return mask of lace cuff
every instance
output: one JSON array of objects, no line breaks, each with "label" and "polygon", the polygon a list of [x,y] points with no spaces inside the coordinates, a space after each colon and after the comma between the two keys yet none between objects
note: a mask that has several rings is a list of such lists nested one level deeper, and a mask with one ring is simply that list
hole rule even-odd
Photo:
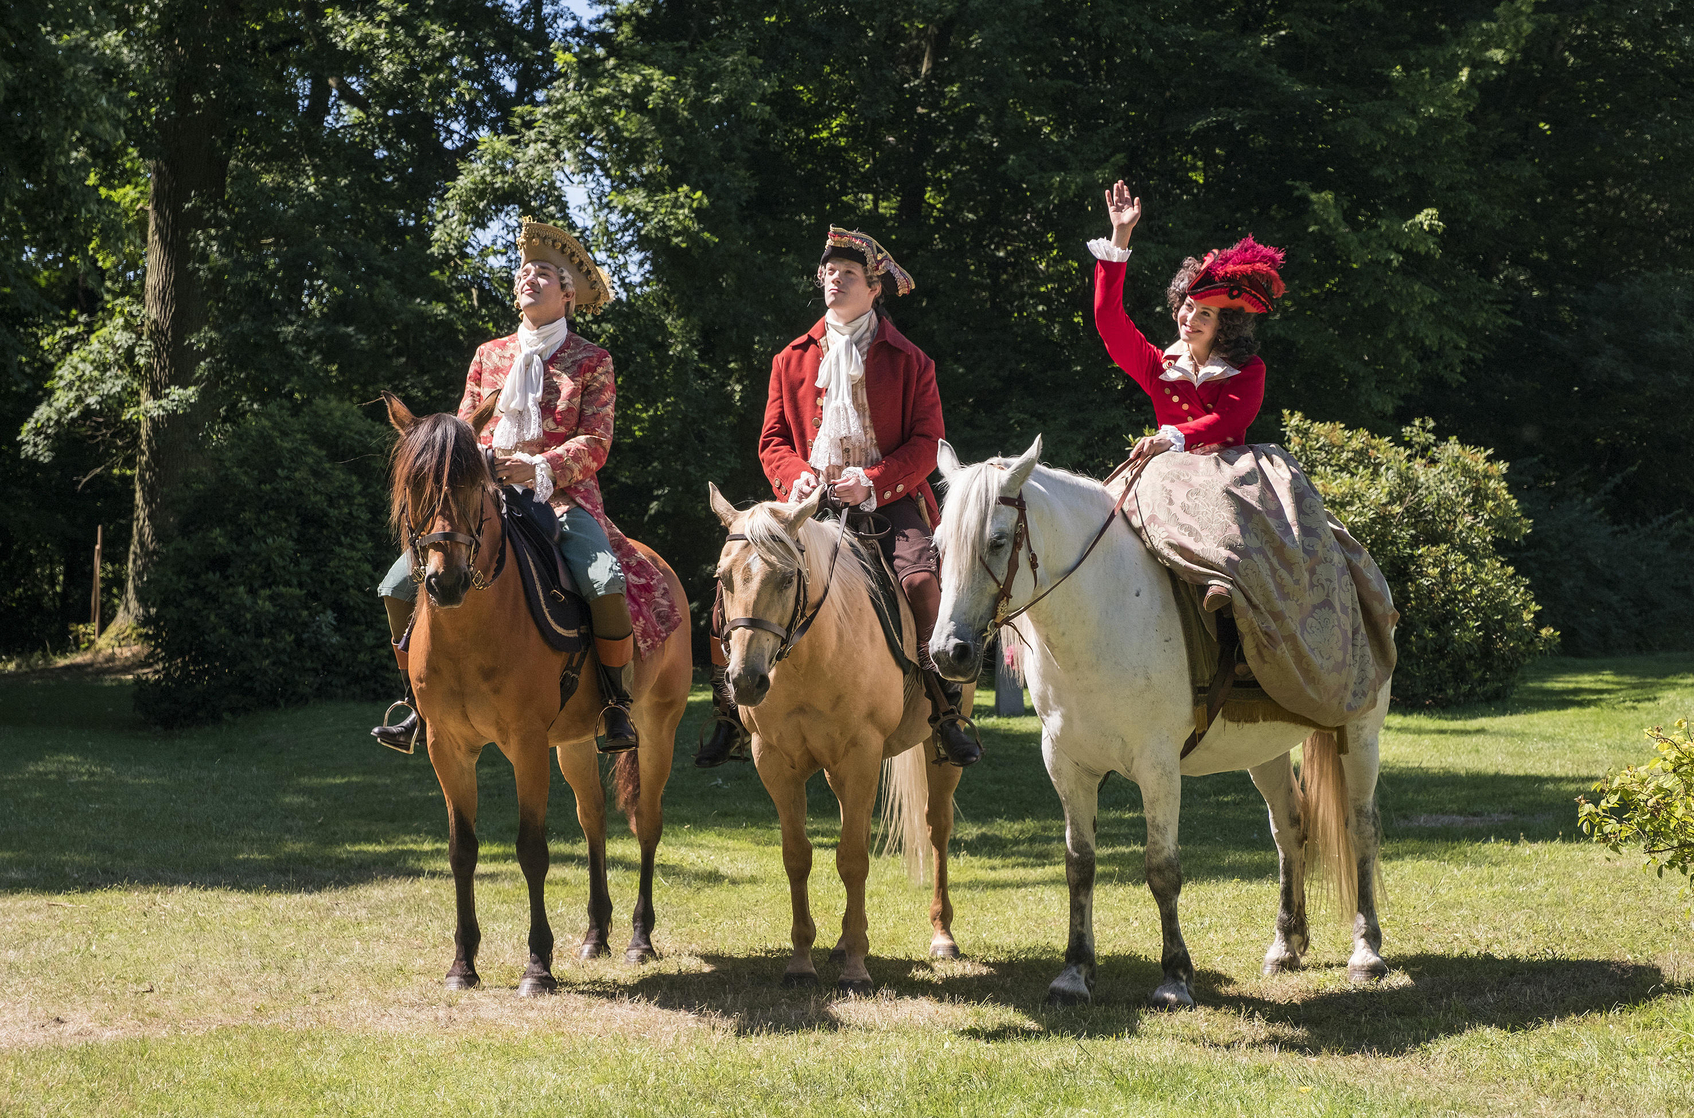
[{"label": "lace cuff", "polygon": [[877,498],[874,485],[868,477],[863,469],[859,467],[848,467],[843,471],[839,480],[857,483],[864,485],[869,489],[869,495],[856,507],[863,512],[873,512],[877,506]]},{"label": "lace cuff", "polygon": [[1160,427],[1157,432],[1158,436],[1168,438],[1172,444],[1172,450],[1179,452],[1186,452],[1186,437],[1176,426],[1167,424]]},{"label": "lace cuff", "polygon": [[1087,242],[1087,247],[1095,258],[1103,261],[1123,263],[1129,260],[1133,250],[1129,248],[1118,249],[1108,238],[1097,238]]},{"label": "lace cuff", "polygon": [[547,503],[555,490],[554,474],[550,463],[541,455],[534,455],[523,453],[515,453],[510,456],[516,460],[535,466],[535,477],[531,486],[537,499],[543,503]]}]

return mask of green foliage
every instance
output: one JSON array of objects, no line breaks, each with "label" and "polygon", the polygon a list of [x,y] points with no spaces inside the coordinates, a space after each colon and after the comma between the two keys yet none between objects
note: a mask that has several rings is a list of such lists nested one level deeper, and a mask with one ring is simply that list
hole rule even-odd
[{"label": "green foliage", "polygon": [[160,725],[178,725],[322,697],[374,697],[396,686],[385,623],[373,587],[395,552],[386,524],[386,429],[344,404],[324,402],[303,406],[271,405],[222,432],[208,451],[206,467],[188,484],[176,507],[179,531],[163,544],[156,573],[142,597],[154,669],[137,691],[137,712]]},{"label": "green foliage", "polygon": [[1556,647],[1557,633],[1535,625],[1536,606],[1528,582],[1499,555],[1500,544],[1524,538],[1530,527],[1506,485],[1505,467],[1484,450],[1437,438],[1429,421],[1415,422],[1402,431],[1403,444],[1338,424],[1314,422],[1297,413],[1284,413],[1286,444],[1320,491],[1331,513],[1365,546],[1385,574],[1401,617],[1396,635],[1399,658],[1392,689],[1399,702],[1441,704],[1502,698],[1510,693],[1525,662]]},{"label": "green foliage", "polygon": [[1685,720],[1677,722],[1671,735],[1656,727],[1645,731],[1660,754],[1643,767],[1629,766],[1594,785],[1597,803],[1578,796],[1578,822],[1583,832],[1615,853],[1638,849],[1645,855],[1644,868],[1654,869],[1661,878],[1667,869],[1687,877],[1694,876],[1694,736]]}]

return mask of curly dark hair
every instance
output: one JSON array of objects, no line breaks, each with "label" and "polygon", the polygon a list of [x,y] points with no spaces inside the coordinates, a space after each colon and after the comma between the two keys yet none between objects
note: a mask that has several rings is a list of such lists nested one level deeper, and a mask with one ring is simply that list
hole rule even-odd
[{"label": "curly dark hair", "polygon": [[[1255,316],[1238,308],[1218,308],[1218,328],[1213,343],[1213,350],[1232,365],[1239,366],[1258,351],[1258,341],[1255,335]],[[1187,292],[1203,267],[1201,259],[1187,257],[1167,288],[1167,302],[1173,318],[1187,299]]]}]

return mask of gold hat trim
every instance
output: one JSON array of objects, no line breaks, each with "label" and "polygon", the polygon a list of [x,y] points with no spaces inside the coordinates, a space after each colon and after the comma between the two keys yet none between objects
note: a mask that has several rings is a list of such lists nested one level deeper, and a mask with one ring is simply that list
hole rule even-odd
[{"label": "gold hat trim", "polygon": [[595,315],[617,297],[609,277],[573,236],[561,228],[538,221],[532,217],[522,217],[517,243],[520,253],[520,264],[535,261],[544,261],[566,269],[571,273],[576,292],[576,311],[580,314]]}]

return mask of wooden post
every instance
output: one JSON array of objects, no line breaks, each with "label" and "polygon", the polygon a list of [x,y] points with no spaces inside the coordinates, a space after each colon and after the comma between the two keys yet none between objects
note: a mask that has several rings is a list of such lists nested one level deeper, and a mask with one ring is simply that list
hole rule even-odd
[{"label": "wooden post", "polygon": [[1000,645],[997,640],[990,650],[995,659],[995,712],[997,716],[1022,716],[1025,712],[1022,686],[1012,668],[1007,665]]},{"label": "wooden post", "polygon": [[100,637],[102,621],[101,614],[101,574],[103,543],[103,525],[97,525],[97,533],[93,561],[93,571],[91,601],[91,620],[94,638]]}]

